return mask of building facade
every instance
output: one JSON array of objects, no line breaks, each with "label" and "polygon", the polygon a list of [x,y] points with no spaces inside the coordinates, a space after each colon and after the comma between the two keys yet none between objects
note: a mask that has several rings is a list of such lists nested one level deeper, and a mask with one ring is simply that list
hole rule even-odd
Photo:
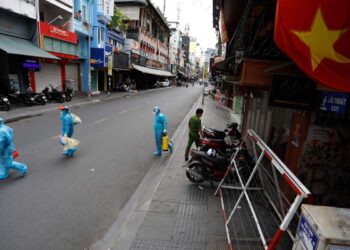
[{"label": "building facade", "polygon": [[[128,42],[126,48],[131,48],[133,49],[128,51],[131,59],[131,66],[133,70],[133,77],[136,82],[137,88],[147,88],[152,87],[157,80],[161,78],[172,77],[171,70],[169,63],[169,47],[170,29],[164,17],[159,9],[155,8],[149,0],[121,1],[115,1],[116,5],[127,18],[125,21],[128,25],[128,30],[126,37]],[[135,48],[139,46],[139,51]]]},{"label": "building facade", "polygon": [[26,1],[14,0],[8,1],[2,0],[0,6],[0,58],[2,62],[2,66],[0,69],[0,93],[5,94],[14,91],[26,92],[30,85],[34,90],[36,85],[35,78],[35,73],[41,70],[42,61],[47,60],[55,60],[59,58],[39,48],[38,47],[38,27],[37,22],[39,19],[39,1]]}]

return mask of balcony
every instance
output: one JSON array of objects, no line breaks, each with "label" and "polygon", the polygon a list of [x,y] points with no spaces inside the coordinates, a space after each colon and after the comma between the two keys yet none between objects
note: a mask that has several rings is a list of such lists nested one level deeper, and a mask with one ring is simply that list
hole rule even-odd
[{"label": "balcony", "polygon": [[74,27],[75,32],[76,32],[83,35],[88,36],[89,36],[90,28],[90,26],[88,22],[83,20],[80,20],[76,18],[75,17],[73,21]]}]

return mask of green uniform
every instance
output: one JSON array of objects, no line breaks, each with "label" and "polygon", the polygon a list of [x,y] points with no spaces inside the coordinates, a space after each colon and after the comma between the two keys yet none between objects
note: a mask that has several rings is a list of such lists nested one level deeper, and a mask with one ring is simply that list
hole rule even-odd
[{"label": "green uniform", "polygon": [[189,137],[188,142],[185,153],[185,158],[187,161],[191,145],[192,147],[192,145],[194,141],[196,145],[198,148],[200,136],[199,132],[201,129],[201,119],[196,115],[195,115],[191,117],[188,124],[189,126]]}]

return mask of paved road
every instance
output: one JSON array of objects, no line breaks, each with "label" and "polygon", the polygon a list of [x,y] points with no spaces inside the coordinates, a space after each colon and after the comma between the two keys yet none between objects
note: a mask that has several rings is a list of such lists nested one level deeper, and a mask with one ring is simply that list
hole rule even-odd
[{"label": "paved road", "polygon": [[152,109],[155,105],[159,105],[168,118],[168,130],[171,135],[185,116],[201,92],[201,87],[174,88],[148,93],[132,97],[95,104],[73,109],[83,120],[83,124],[76,127],[75,137],[82,141],[76,155],[72,158],[66,158],[61,155],[62,148],[58,143],[58,136],[60,132],[59,112],[53,112],[37,117],[9,124],[14,130],[15,144],[21,155],[19,161],[25,162],[29,167],[28,175],[24,178],[17,178],[14,172],[9,179],[0,182],[0,249],[82,249],[87,248],[102,237],[132,194],[144,176],[155,161],[159,160],[152,155],[154,149],[152,125],[153,119]]}]

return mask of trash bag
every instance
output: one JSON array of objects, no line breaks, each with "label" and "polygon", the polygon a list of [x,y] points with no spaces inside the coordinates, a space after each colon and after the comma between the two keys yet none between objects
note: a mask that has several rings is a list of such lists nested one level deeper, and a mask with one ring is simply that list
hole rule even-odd
[{"label": "trash bag", "polygon": [[64,149],[62,150],[66,151],[73,148],[77,147],[79,145],[80,141],[72,138],[64,137],[63,136],[64,140],[63,138],[64,144]]},{"label": "trash bag", "polygon": [[73,120],[74,125],[79,124],[83,123],[82,122],[81,118],[78,116],[72,113],[71,113]]}]

